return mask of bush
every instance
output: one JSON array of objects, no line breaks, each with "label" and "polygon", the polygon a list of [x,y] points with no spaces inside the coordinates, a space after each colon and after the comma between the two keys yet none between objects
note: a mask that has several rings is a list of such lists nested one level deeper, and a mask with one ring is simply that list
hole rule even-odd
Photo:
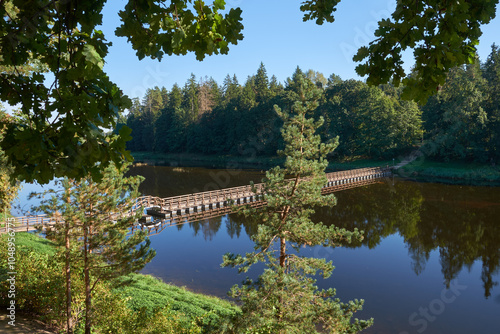
[{"label": "bush", "polygon": [[[222,333],[230,324],[232,319],[240,313],[239,308],[226,301],[216,298],[193,293],[181,288],[166,284],[153,277],[137,274],[131,274],[112,282],[101,282],[96,285],[93,300],[93,333],[102,333],[125,334],[129,333],[160,334],[166,333],[179,334]],[[16,309],[28,312],[39,316],[40,320],[54,328],[61,330],[65,328],[65,286],[64,269],[57,250],[49,240],[25,232],[16,234]],[[75,325],[75,333],[83,333],[84,299],[83,276],[72,274],[72,312]],[[4,256],[0,258],[0,306],[7,306],[10,301],[8,297],[9,285],[7,280],[8,266],[8,257]],[[0,235],[0,252],[7,255],[8,235]]]},{"label": "bush", "polygon": [[[64,322],[64,299],[65,293],[63,271],[61,265],[55,261],[55,258],[46,253],[35,251],[22,243],[23,238],[21,233],[16,235],[16,260],[15,265],[16,277],[16,288],[15,297],[17,309],[37,314],[44,323],[57,327],[60,327]],[[11,301],[8,297],[9,285],[7,281],[8,266],[7,257],[0,257],[0,304],[6,305]],[[7,254],[8,240],[7,234],[0,237],[0,250],[3,254]],[[28,237],[25,241],[32,237]]]}]

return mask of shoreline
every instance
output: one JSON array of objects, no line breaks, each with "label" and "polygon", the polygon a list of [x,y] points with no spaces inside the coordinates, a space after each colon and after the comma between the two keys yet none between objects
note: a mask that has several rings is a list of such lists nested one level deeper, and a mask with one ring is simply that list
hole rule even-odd
[{"label": "shoreline", "polygon": [[[419,182],[427,182],[447,184],[479,186],[500,186],[500,166],[470,162],[440,162],[418,159],[397,170],[395,174],[401,177],[410,179]],[[214,169],[232,169],[265,170],[284,163],[284,159],[279,157],[253,157],[223,156],[192,154],[166,154],[150,152],[131,152],[134,159],[134,166],[144,166],[196,167]],[[330,161],[327,172],[369,167],[391,166],[400,162],[402,158],[391,160],[358,159],[350,161]]]}]

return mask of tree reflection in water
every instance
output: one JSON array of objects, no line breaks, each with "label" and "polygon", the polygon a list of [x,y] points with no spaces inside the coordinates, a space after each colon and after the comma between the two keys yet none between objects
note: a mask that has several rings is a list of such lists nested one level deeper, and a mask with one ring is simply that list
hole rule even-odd
[{"label": "tree reflection in water", "polygon": [[[498,188],[452,186],[406,182],[397,182],[393,185],[382,183],[336,193],[338,203],[336,207],[317,210],[315,220],[352,230],[356,228],[364,231],[365,239],[361,242],[344,245],[349,248],[367,247],[372,249],[378,246],[384,238],[397,233],[403,238],[412,262],[412,268],[417,276],[423,273],[432,251],[438,251],[440,260],[442,274],[448,288],[450,282],[456,279],[462,269],[469,269],[477,261],[481,261],[482,265],[481,279],[483,284],[485,298],[491,297],[491,290],[499,284],[492,277],[499,273],[500,261],[500,225],[498,221],[500,206],[498,199]],[[227,233],[232,238],[239,238],[243,230],[251,237],[258,227],[258,223],[232,213],[228,218],[226,224]],[[211,240],[223,225],[221,217],[190,223],[195,235],[201,232],[206,240]]]}]

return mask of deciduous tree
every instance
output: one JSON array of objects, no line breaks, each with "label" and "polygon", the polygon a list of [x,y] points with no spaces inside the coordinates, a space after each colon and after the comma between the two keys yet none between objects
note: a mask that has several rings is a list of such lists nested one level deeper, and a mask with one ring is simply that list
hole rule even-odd
[{"label": "deciduous tree", "polygon": [[[111,161],[118,165],[126,158],[132,159],[125,149],[125,142],[130,139],[128,127],[122,127],[118,135],[108,135],[102,129],[114,128],[120,112],[130,106],[130,101],[108,77],[103,70],[104,60],[110,44],[98,27],[102,22],[102,12],[105,1],[48,0],[38,1],[7,0],[0,4],[0,47],[1,53],[0,66],[8,66],[12,71],[1,71],[0,81],[1,85],[0,99],[12,105],[21,105],[22,121],[2,123],[7,128],[0,144],[18,179],[46,183],[54,177],[68,176],[74,178],[86,177],[89,170],[98,180],[102,171]],[[177,55],[194,52],[200,61],[207,54],[228,53],[228,44],[234,44],[242,38],[241,10],[237,8],[222,14],[226,2],[218,0],[210,6],[202,1],[178,0],[173,1],[131,0],[119,14],[122,22],[115,32],[119,36],[126,36],[141,59],[145,56],[160,59],[164,54]],[[21,69],[33,60],[41,64],[48,74],[38,71],[26,74]]]},{"label": "deciduous tree", "polygon": [[[8,160],[5,156],[4,152],[0,148],[0,219],[6,218],[6,215],[10,213],[11,203],[17,196],[20,186],[18,181],[14,180],[11,176],[13,172],[12,167],[8,164]],[[2,127],[1,122],[9,122],[9,120],[13,118],[9,116],[4,112],[2,105],[0,103],[0,141],[2,140],[4,128]]]}]

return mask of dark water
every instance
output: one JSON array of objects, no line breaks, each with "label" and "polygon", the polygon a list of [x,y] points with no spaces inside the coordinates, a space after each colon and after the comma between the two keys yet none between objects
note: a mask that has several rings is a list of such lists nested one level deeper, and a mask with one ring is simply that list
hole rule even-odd
[{"label": "dark water", "polygon": [[[318,247],[303,249],[302,254],[310,256],[321,256],[333,261],[336,268],[329,279],[318,279],[318,286],[322,288],[335,287],[339,298],[344,302],[357,298],[365,300],[364,310],[355,316],[362,318],[374,317],[375,325],[366,333],[500,333],[500,218],[500,188],[455,186],[387,179],[380,183],[336,193],[337,206],[316,212],[315,220],[351,229],[355,227],[365,231],[365,238],[362,243],[334,249]],[[224,297],[232,285],[240,283],[245,277],[237,274],[237,269],[220,268],[222,256],[225,252],[242,253],[251,251],[253,245],[249,237],[256,229],[255,225],[234,214],[222,217],[168,228],[159,234],[151,237],[152,245],[158,254],[144,271],[172,283],[185,286],[192,290]],[[133,172],[147,177],[142,186],[142,194],[166,197],[192,192],[246,184],[251,180],[259,182],[262,176],[259,172],[212,170],[189,168],[150,167],[134,167]],[[262,268],[256,268],[246,275],[257,276]]]}]

